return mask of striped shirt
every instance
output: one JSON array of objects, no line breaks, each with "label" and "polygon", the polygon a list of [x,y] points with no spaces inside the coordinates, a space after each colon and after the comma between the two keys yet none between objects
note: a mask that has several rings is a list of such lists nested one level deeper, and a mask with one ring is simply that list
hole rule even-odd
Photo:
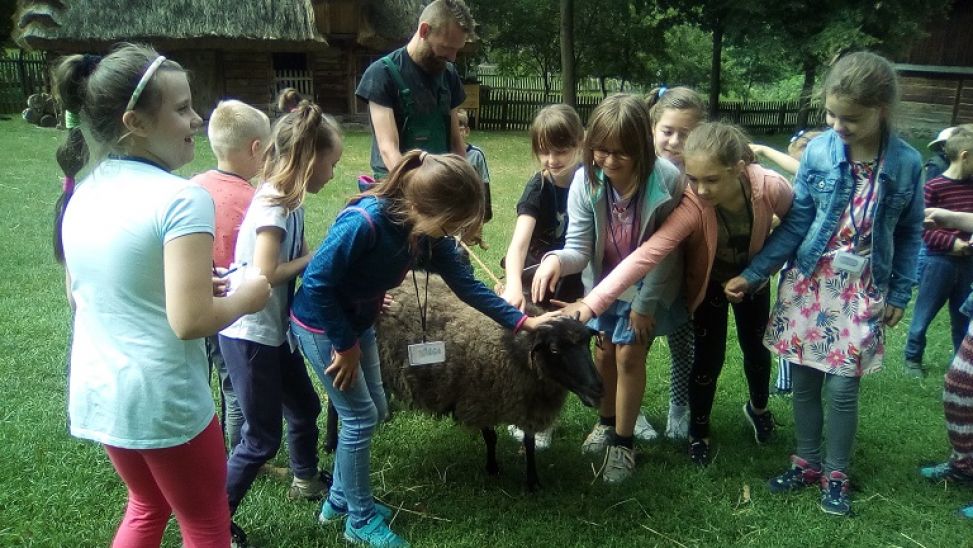
[{"label": "striped shirt", "polygon": [[[973,212],[973,178],[967,178],[960,180],[952,179],[944,176],[940,176],[928,181],[924,188],[925,203],[926,207],[934,207],[968,213]],[[942,254],[951,252],[954,241],[959,238],[969,241],[971,237],[970,233],[949,229],[926,229],[923,234],[923,240],[929,252],[933,254]]]}]

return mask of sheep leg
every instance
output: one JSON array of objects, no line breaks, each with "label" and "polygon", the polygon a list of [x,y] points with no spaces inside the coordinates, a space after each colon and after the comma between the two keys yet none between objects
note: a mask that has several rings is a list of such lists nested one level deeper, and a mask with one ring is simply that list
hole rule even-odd
[{"label": "sheep leg", "polygon": [[480,430],[486,445],[487,453],[486,472],[493,477],[499,474],[499,468],[496,455],[496,447],[498,437],[496,431],[493,427],[485,427]]},{"label": "sheep leg", "polygon": [[326,439],[324,448],[327,453],[332,453],[336,450],[338,434],[338,415],[334,406],[329,401],[327,408]]},{"label": "sheep leg", "polygon": [[525,432],[523,443],[526,459],[526,469],[525,484],[527,491],[534,492],[540,487],[540,483],[537,473],[535,455],[535,438],[534,434]]}]

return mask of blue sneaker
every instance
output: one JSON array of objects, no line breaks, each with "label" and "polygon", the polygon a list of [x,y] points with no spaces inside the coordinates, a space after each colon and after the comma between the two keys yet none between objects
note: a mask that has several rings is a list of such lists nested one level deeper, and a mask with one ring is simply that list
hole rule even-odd
[{"label": "blue sneaker", "polygon": [[408,547],[409,545],[404,539],[390,530],[382,516],[375,514],[366,524],[359,528],[353,527],[350,520],[346,521],[344,535],[345,539],[351,542],[376,547]]},{"label": "blue sneaker", "polygon": [[957,513],[962,517],[968,519],[973,519],[973,502],[966,505],[958,510]]},{"label": "blue sneaker", "polygon": [[936,465],[921,467],[919,472],[922,477],[928,480],[936,482],[943,481],[949,481],[964,485],[973,485],[973,477],[954,468],[951,463],[947,461]]},{"label": "blue sneaker", "polygon": [[795,455],[791,455],[792,467],[785,472],[769,480],[768,486],[771,493],[778,494],[795,491],[812,485],[819,484],[822,478],[822,474],[820,468],[814,467],[805,460]]},{"label": "blue sneaker", "polygon": [[[338,520],[343,519],[347,516],[347,509],[343,508],[338,508],[331,503],[330,499],[326,499],[322,506],[318,519],[319,523],[326,524],[332,523]],[[386,522],[390,521],[395,512],[389,507],[376,501],[374,504],[375,508],[376,514],[382,517]]]},{"label": "blue sneaker", "polygon": [[833,471],[827,476],[822,476],[821,481],[821,500],[819,506],[825,513],[833,515],[848,516],[851,514],[851,500],[848,493],[849,481],[848,476],[842,472],[838,471]]}]

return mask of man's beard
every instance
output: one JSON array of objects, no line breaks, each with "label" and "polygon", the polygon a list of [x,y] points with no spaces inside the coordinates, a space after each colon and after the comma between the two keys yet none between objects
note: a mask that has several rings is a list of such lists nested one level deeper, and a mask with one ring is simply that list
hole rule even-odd
[{"label": "man's beard", "polygon": [[436,56],[431,47],[429,47],[419,54],[418,64],[427,72],[434,75],[442,72],[446,69],[447,61]]}]

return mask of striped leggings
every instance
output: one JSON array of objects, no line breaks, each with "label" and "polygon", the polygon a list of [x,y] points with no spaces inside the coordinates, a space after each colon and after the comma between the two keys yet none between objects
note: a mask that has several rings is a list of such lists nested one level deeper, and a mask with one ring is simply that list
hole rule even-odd
[{"label": "striped leggings", "polygon": [[973,475],[973,322],[971,322],[966,335],[947,372],[945,378],[943,399],[948,438],[952,448],[951,463],[955,469],[969,475]]}]

